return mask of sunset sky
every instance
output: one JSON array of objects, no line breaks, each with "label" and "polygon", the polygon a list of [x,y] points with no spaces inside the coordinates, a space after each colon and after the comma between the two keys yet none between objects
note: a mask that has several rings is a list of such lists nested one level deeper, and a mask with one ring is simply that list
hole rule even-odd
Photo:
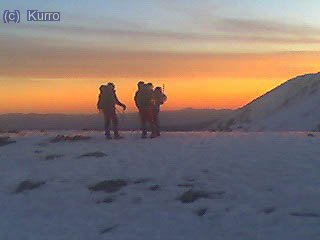
[{"label": "sunset sky", "polygon": [[[96,101],[99,85],[110,81],[115,82],[119,98],[128,105],[130,111],[135,111],[132,98],[139,80],[150,81],[157,85],[165,84],[165,91],[169,98],[164,110],[187,108],[235,108],[239,107],[292,77],[306,73],[319,72],[320,54],[320,0],[314,0],[254,0],[204,0],[200,1],[188,0],[113,0],[88,1],[80,0],[43,1],[39,0],[17,1],[1,0],[0,5],[1,15],[6,8],[10,10],[19,9],[23,15],[20,23],[0,24],[0,113],[16,112],[57,113],[96,113]],[[61,11],[61,22],[26,22],[25,15],[27,9],[37,9],[41,11]]]}]

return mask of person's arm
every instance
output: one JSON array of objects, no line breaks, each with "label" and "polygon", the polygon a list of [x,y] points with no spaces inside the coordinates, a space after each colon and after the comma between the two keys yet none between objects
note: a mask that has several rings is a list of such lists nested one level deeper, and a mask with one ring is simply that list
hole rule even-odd
[{"label": "person's arm", "polygon": [[138,101],[139,103],[138,98],[138,92],[136,92],[134,98],[135,104],[137,108],[139,108],[139,104]]},{"label": "person's arm", "polygon": [[97,104],[97,108],[100,112],[102,108],[102,106],[101,108],[102,104],[101,100],[102,102],[101,95],[99,95]]},{"label": "person's arm", "polygon": [[126,105],[120,102],[115,92],[114,94],[115,100],[115,104],[116,104],[120,106],[125,110],[126,110]]},{"label": "person's arm", "polygon": [[164,93],[163,95],[163,102],[166,102],[167,101],[167,97]]}]

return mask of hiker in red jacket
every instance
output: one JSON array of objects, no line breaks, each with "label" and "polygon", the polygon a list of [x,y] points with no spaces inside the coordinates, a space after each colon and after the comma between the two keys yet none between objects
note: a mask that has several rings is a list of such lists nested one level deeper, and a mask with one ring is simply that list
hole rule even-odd
[{"label": "hiker in red jacket", "polygon": [[137,107],[139,111],[139,113],[141,124],[142,138],[146,138],[147,136],[147,123],[149,124],[152,132],[150,136],[150,138],[155,138],[156,136],[153,115],[153,107],[154,103],[153,94],[153,87],[152,83],[144,84],[143,82],[139,82],[138,85],[138,90],[135,95],[134,99]]},{"label": "hiker in red jacket", "polygon": [[162,88],[160,87],[156,87],[154,91],[153,98],[154,96],[154,101],[153,116],[155,128],[155,132],[157,136],[160,136],[159,116],[160,110],[160,106],[164,104],[167,100],[167,96],[162,92]]},{"label": "hiker in red jacket", "polygon": [[111,122],[112,122],[114,134],[114,138],[116,139],[120,139],[122,138],[119,133],[118,126],[118,120],[116,112],[116,107],[114,106],[118,105],[122,107],[125,112],[126,108],[126,105],[120,102],[117,97],[116,95],[115,86],[113,83],[107,83],[109,84],[100,86],[100,92],[99,99],[97,105],[98,110],[102,112],[104,117],[105,135],[107,140],[108,139],[112,139],[110,132],[110,126]]}]

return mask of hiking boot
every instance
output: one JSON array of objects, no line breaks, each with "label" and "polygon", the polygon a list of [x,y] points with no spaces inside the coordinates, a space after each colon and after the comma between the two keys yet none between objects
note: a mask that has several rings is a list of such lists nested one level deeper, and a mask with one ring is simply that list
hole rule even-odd
[{"label": "hiking boot", "polygon": [[158,136],[154,133],[153,132],[150,136],[151,139],[156,138]]},{"label": "hiking boot", "polygon": [[141,137],[142,139],[146,139],[147,137],[147,135],[146,134],[142,134]]},{"label": "hiking boot", "polygon": [[112,139],[111,135],[105,135],[106,140],[111,140]]},{"label": "hiking boot", "polygon": [[122,139],[123,139],[123,137],[119,135],[115,135],[114,138],[115,139],[119,139],[117,140]]}]

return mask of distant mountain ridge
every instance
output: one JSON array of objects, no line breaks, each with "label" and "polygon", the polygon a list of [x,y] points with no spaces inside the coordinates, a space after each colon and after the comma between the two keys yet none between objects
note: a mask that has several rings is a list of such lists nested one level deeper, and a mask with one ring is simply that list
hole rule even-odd
[{"label": "distant mountain ridge", "polygon": [[[6,114],[0,115],[0,129],[7,130],[43,130],[82,130],[84,129],[103,130],[103,120],[101,115],[97,114],[80,114],[76,115],[60,114],[25,114],[17,113],[15,114]],[[194,131],[207,130],[207,127],[210,123],[222,121],[233,111],[229,110],[199,109],[193,109],[190,108],[181,110],[161,112],[161,125],[164,130],[173,131]],[[120,114],[118,116],[120,124],[120,128],[126,130],[137,130],[140,126],[138,113],[128,113],[124,115]]]},{"label": "distant mountain ridge", "polygon": [[218,124],[219,125],[213,124],[210,128],[233,131],[235,130],[244,131],[316,131],[320,130],[320,73],[308,74],[296,77],[287,81],[274,89],[259,97],[243,107],[233,112],[228,118],[228,119]]}]

